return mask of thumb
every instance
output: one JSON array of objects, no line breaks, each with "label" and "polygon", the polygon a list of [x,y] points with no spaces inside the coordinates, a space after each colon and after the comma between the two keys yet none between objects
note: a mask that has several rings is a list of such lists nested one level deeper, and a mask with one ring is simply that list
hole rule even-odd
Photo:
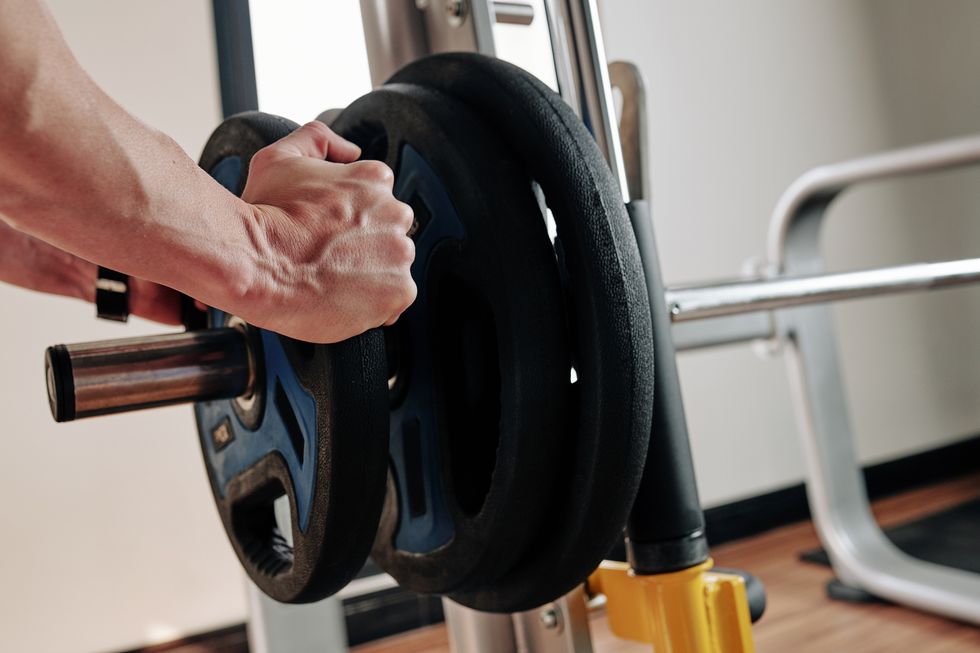
[{"label": "thumb", "polygon": [[361,151],[359,147],[335,133],[322,122],[312,121],[302,126],[278,141],[270,148],[281,156],[300,156],[340,163],[349,163],[358,159]]}]

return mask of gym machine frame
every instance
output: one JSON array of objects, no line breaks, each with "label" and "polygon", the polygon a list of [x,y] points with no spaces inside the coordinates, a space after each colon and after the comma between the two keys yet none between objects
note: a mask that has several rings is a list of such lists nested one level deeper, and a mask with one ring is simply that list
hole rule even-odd
[{"label": "gym machine frame", "polygon": [[[647,207],[643,86],[635,67],[619,63],[607,68],[595,0],[544,0],[560,93],[591,127],[623,191],[643,258],[653,313],[656,375],[654,432],[640,490],[626,530],[629,568],[605,565],[589,580],[588,589],[606,594],[609,617],[614,632],[676,651],[753,651],[745,593],[740,577],[711,571],[677,375],[675,351],[774,337],[785,342],[807,466],[808,495],[818,531],[840,580],[892,601],[980,624],[980,576],[917,560],[899,551],[883,534],[872,517],[853,446],[829,308],[816,305],[838,300],[980,282],[980,258],[825,275],[819,248],[820,227],[832,202],[847,188],[861,182],[980,164],[980,137],[906,149],[813,170],[793,184],[778,203],[770,225],[767,272],[763,278],[700,286],[663,288]],[[72,408],[79,415],[243,394],[250,370],[239,332],[226,330],[209,335],[215,342],[203,343],[192,333],[89,347],[71,346],[60,352],[78,361],[88,355],[89,368],[75,364],[77,393]],[[524,5],[480,0],[360,0],[373,82],[379,83],[407,62],[430,53],[462,49],[493,55],[492,20],[527,23],[533,16]],[[483,614],[445,601],[447,622],[454,650],[478,652],[543,651],[591,651],[586,592],[581,588],[545,607],[516,615]],[[98,375],[150,343],[161,352],[159,375],[147,370],[139,398],[114,392],[134,379]],[[160,383],[168,366],[185,369],[201,347],[210,350],[219,344],[228,363],[203,363],[178,385]],[[623,120],[615,124],[610,75],[624,94]],[[99,404],[90,404],[81,389],[89,372]],[[279,619],[262,608],[260,620]],[[302,630],[323,626],[315,617]]]},{"label": "gym machine frame", "polygon": [[[628,552],[634,570],[654,572],[708,560],[673,351],[773,337],[788,343],[787,363],[793,383],[793,397],[807,464],[807,491],[817,530],[840,580],[884,598],[980,624],[980,576],[915,559],[901,552],[886,538],[873,519],[854,448],[829,308],[812,304],[980,282],[980,259],[900,266],[874,270],[825,274],[819,247],[820,228],[832,202],[847,188],[862,182],[980,164],[980,137],[911,148],[814,169],[797,180],[779,200],[771,221],[768,248],[769,264],[763,279],[663,289],[649,219],[643,207],[647,196],[645,113],[642,81],[634,66],[617,62],[607,68],[595,0],[544,0],[560,94],[588,123],[620,184],[641,242],[655,312],[657,383],[655,419],[660,420],[629,527]],[[493,55],[490,7],[484,2],[417,0],[360,0],[373,82],[377,84],[409,60],[431,53],[459,48]],[[508,629],[510,621],[495,615],[460,615],[467,609],[447,603],[447,621],[458,650],[511,650],[487,645],[486,628]],[[503,637],[504,641],[544,642],[525,633],[527,623],[550,626],[555,609],[584,620],[583,597],[575,593],[542,610],[537,620],[515,616],[517,639]],[[548,650],[590,650],[586,627],[582,622]],[[623,118],[618,130],[613,115],[610,76],[623,93]],[[443,9],[455,19],[441,20]]]},{"label": "gym machine frame", "polygon": [[[645,150],[642,141],[630,140],[629,151],[633,177],[629,180],[616,119],[596,0],[543,0],[560,95],[589,126],[619,184],[639,241],[653,313],[656,377],[654,432],[659,436],[651,442],[640,490],[627,528],[630,567],[597,571],[592,586],[621,594],[610,603],[611,622],[631,622],[637,629],[630,634],[669,650],[710,651],[723,641],[731,652],[753,650],[742,577],[703,574],[711,566],[697,492],[670,331],[670,319],[661,300],[663,291],[651,226],[643,195],[646,181],[642,164]],[[447,0],[360,0],[372,82],[379,85],[401,66],[421,56],[452,50],[467,50],[494,56],[491,5],[484,1]],[[584,592],[577,590],[550,605],[514,616],[482,614],[444,600],[447,624],[454,650],[478,653],[507,653],[518,650],[591,652]],[[612,69],[624,91],[639,101],[642,84],[634,68],[622,66]],[[642,108],[627,102],[628,126],[641,127]],[[621,583],[627,573],[664,581],[658,586],[640,581]],[[641,606],[642,615],[628,613],[627,603]],[[656,618],[661,628],[641,627]],[[709,610],[727,618],[708,619]],[[711,590],[719,587],[733,590],[727,593]]]},{"label": "gym machine frame", "polygon": [[[884,599],[980,625],[980,575],[929,562],[904,554],[885,536],[872,515],[855,450],[829,307],[805,304],[916,290],[929,290],[980,281],[980,259],[911,265],[848,273],[824,274],[818,239],[829,208],[842,192],[861,183],[980,165],[980,137],[970,137],[912,147],[813,169],[794,182],[779,200],[770,223],[768,239],[768,277],[755,281],[669,289],[665,297],[675,322],[675,337],[681,350],[774,336],[785,343],[793,396],[806,465],[807,492],[814,523],[839,580]],[[758,313],[759,309],[782,308],[772,314]],[[700,325],[694,320],[717,318]]]}]

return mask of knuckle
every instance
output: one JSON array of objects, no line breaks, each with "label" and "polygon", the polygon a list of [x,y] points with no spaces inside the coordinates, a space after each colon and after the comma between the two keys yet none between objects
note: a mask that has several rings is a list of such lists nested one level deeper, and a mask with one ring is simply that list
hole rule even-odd
[{"label": "knuckle", "polygon": [[372,181],[385,183],[393,181],[394,176],[392,171],[387,165],[382,162],[374,160],[365,160],[350,164],[356,173],[363,179],[367,181]]},{"label": "knuckle", "polygon": [[304,127],[319,135],[327,137],[332,136],[334,133],[326,124],[317,120],[313,120],[306,124]]},{"label": "knuckle", "polygon": [[273,143],[273,144],[266,146],[259,150],[253,155],[249,164],[250,168],[266,166],[277,154],[279,147],[277,143]]},{"label": "knuckle", "polygon": [[405,285],[401,310],[404,310],[413,304],[417,296],[417,287],[414,281],[411,277],[407,278]]},{"label": "knuckle", "polygon": [[309,132],[315,140],[318,147],[322,149],[326,148],[335,133],[326,125],[318,121],[312,121],[303,126],[303,129]]},{"label": "knuckle", "polygon": [[410,263],[414,261],[416,251],[415,242],[406,236],[401,236],[397,242],[397,247],[396,251],[400,263]]},{"label": "knuckle", "polygon": [[414,224],[415,218],[414,211],[410,205],[400,202],[398,202],[397,216],[398,224],[403,227],[406,231]]}]

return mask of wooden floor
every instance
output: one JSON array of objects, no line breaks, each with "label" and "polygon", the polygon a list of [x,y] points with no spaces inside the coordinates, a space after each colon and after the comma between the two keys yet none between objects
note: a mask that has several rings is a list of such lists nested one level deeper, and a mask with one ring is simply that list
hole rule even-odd
[{"label": "wooden floor", "polygon": [[[799,553],[818,544],[812,525],[808,522],[778,529],[762,535],[715,548],[712,555],[720,566],[743,568],[757,575],[766,587],[768,599],[767,613],[753,629],[759,653],[870,653],[882,651],[914,651],[918,653],[980,653],[980,629],[923,613],[892,605],[854,605],[835,602],[826,598],[823,585],[832,575],[828,569],[798,561]],[[944,509],[980,494],[980,474],[937,486],[913,491],[876,502],[874,509],[880,523],[887,526]],[[354,648],[357,653],[449,652],[445,628],[439,625]],[[649,647],[616,640],[609,632],[602,616],[597,614],[592,623],[594,647],[597,653],[626,653],[649,651]]]}]

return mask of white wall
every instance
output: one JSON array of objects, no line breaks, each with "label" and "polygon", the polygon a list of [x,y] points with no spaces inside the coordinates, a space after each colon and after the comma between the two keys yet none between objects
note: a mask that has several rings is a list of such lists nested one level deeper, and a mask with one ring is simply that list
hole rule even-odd
[{"label": "white wall", "polygon": [[[156,328],[137,320],[125,327],[95,320],[92,307],[78,301],[46,297],[0,285],[0,409],[0,521],[3,536],[0,553],[0,651],[41,653],[119,650],[243,620],[245,607],[243,579],[211,500],[190,408],[177,408],[62,425],[52,423],[45,400],[42,360],[44,348],[51,344],[149,333]],[[171,135],[195,158],[220,117],[210,1],[204,0],[169,0],[165,2],[131,2],[127,0],[52,0],[52,8],[77,56],[109,93],[138,116]]]},{"label": "white wall", "polygon": [[[898,146],[980,131],[980,5],[967,1],[935,2],[826,0],[822,2],[747,0],[740,2],[602,0],[608,55],[638,62],[648,81],[653,211],[666,280],[671,283],[735,276],[747,257],[763,257],[767,222],[777,198],[793,179],[812,166]],[[862,461],[882,460],[980,432],[980,358],[976,335],[980,326],[980,293],[974,289],[851,303],[835,308],[853,422]],[[682,354],[680,366],[702,497],[708,506],[800,481],[803,473],[782,359],[760,360],[746,345]],[[980,247],[978,171],[969,171],[909,182],[883,184],[846,195],[833,210],[824,241],[830,269],[975,256]]]}]

